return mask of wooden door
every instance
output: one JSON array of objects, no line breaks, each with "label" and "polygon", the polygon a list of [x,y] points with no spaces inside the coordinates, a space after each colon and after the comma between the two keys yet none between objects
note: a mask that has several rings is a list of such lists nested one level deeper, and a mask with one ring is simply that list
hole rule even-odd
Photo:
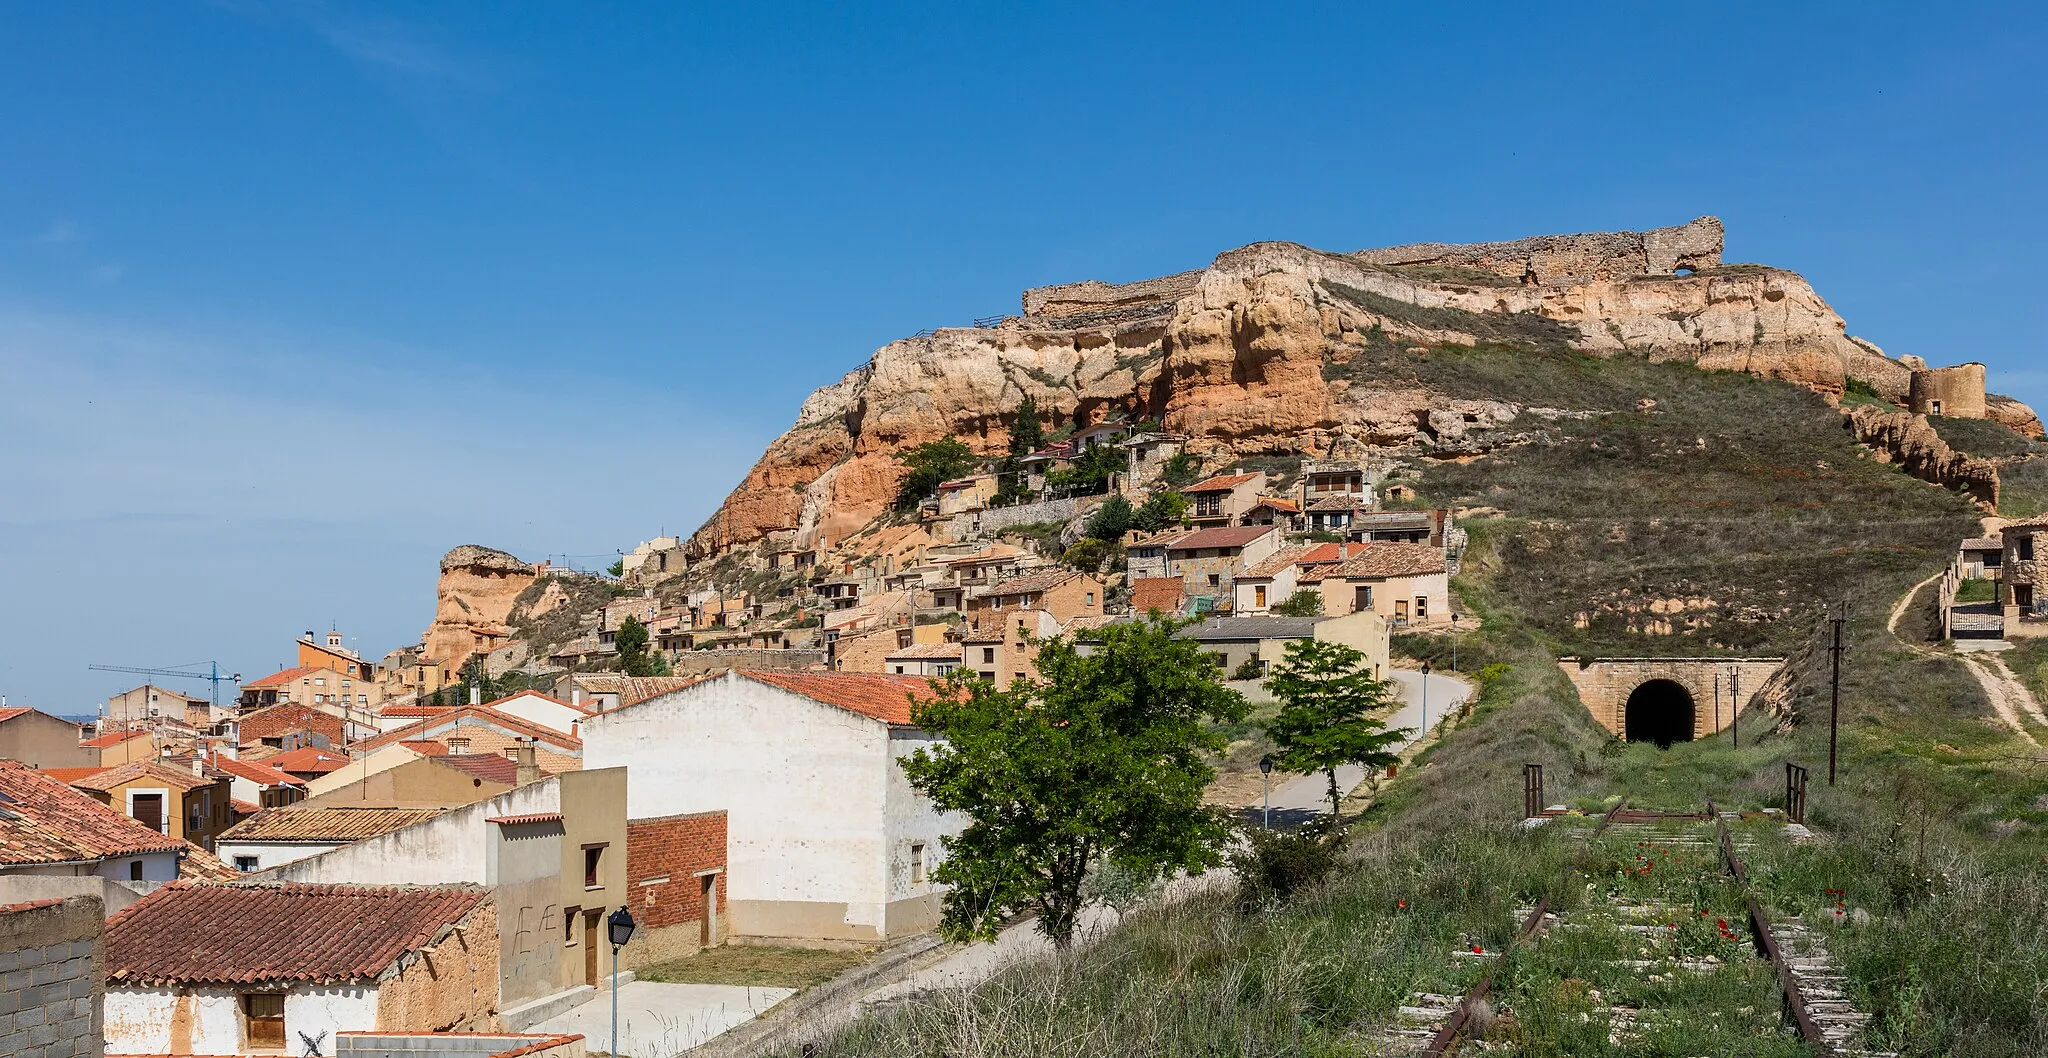
[{"label": "wooden door", "polygon": [[599,984],[599,952],[601,912],[593,910],[584,912],[584,948],[586,984],[595,985]]},{"label": "wooden door", "polygon": [[160,832],[164,832],[164,800],[162,794],[134,794],[131,801],[131,809],[133,818],[152,829]]},{"label": "wooden door", "polygon": [[700,937],[700,947],[709,947],[715,943],[717,936],[716,884],[717,875],[705,875],[700,878],[702,914]]}]

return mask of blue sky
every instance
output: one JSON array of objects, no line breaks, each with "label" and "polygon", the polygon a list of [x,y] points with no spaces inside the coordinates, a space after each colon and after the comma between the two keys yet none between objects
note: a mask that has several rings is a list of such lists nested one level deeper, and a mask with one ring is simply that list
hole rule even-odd
[{"label": "blue sky", "polygon": [[2038,315],[2046,89],[2037,72],[2048,24],[2039,6],[1769,5],[1472,8],[1450,17],[1422,5],[920,6],[167,3],[8,6],[0,57],[0,694],[65,713],[82,711],[124,683],[85,664],[165,665],[211,659],[253,676],[287,662],[294,632],[337,624],[372,656],[416,640],[431,615],[435,561],[467,541],[593,563],[662,529],[688,532],[711,509],[807,394],[901,334],[1014,310],[1022,287],[1091,277],[1123,281],[1194,267],[1243,242],[1285,238],[1329,249],[1659,226],[1714,212],[1729,224],[1729,257],[1801,270],[1864,338],[1935,362],[1986,361],[1996,388],[2048,406]]}]

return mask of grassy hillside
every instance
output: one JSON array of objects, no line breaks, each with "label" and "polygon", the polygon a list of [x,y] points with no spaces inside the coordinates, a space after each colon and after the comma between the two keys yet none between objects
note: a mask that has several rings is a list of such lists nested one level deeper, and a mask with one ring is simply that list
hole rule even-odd
[{"label": "grassy hillside", "polygon": [[[1491,397],[1559,411],[1525,414],[1514,430],[1529,441],[1470,462],[1430,464],[1419,478],[1425,502],[1485,509],[1455,588],[1482,625],[1459,644],[1463,669],[1496,664],[1471,713],[1397,780],[1357,827],[1351,865],[1329,884],[1283,908],[1243,915],[1220,895],[1152,908],[1064,961],[1018,967],[975,989],[871,1017],[818,1053],[989,1055],[1368,1054],[1405,994],[1463,989],[1459,944],[1500,945],[1513,927],[1512,912],[1546,893],[1570,908],[1601,869],[1551,833],[1519,830],[1521,764],[1546,764],[1550,798],[1596,807],[1626,795],[1636,805],[1761,807],[1781,803],[1784,761],[1813,769],[1808,816],[1825,841],[1763,858],[1757,869],[1770,901],[1783,915],[1819,914],[1833,889],[1872,918],[1831,938],[1860,1008],[1874,1013],[1873,1042],[1909,1054],[2013,1057],[2048,1053],[2048,754],[2000,728],[1964,667],[1924,643],[1925,614],[1909,614],[1897,637],[1886,630],[1892,602],[1945,563],[1956,540],[1977,533],[1973,507],[1866,457],[1822,399],[1789,385],[1683,367],[1493,347],[1414,354],[1377,340],[1331,362],[1333,374],[1415,380],[1452,396]],[[1746,714],[1740,750],[1723,737],[1664,750],[1619,742],[1594,723],[1555,664],[1559,654],[1714,653],[1783,652],[1794,675],[1781,712]],[[1840,786],[1826,788],[1827,667],[1817,639],[1826,606],[1847,600],[1853,619],[1845,671]],[[1742,977],[1717,994],[1703,988],[1670,998],[1681,1037],[1726,1054],[1727,1000],[1749,986]],[[1640,1053],[1528,1023],[1503,1054]],[[1533,964],[1523,985],[1570,991],[1558,968]],[[1444,641],[1409,635],[1403,648],[1449,662]],[[2036,679],[2048,666],[2030,653],[2024,671]],[[1741,1053],[1782,1053],[1776,1041]]]}]

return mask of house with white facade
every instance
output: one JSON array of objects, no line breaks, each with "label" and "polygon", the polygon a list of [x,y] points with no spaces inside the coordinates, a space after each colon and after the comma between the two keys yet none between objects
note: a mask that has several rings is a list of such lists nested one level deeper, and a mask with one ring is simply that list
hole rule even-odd
[{"label": "house with white facade", "polygon": [[218,1055],[333,1053],[339,1032],[467,1032],[491,1029],[496,1000],[497,932],[491,893],[481,887],[257,885],[168,883],[111,918],[106,925],[104,1033],[108,1053]]},{"label": "house with white facade", "polygon": [[925,678],[894,674],[737,671],[591,718],[583,726],[585,765],[594,768],[626,767],[632,776],[627,805],[630,818],[727,810],[728,928],[736,937],[818,944],[872,944],[934,927],[941,913],[941,888],[931,880],[946,838],[962,830],[965,819],[940,812],[910,786],[899,761],[935,739],[911,724],[911,699],[934,693]]},{"label": "house with white facade", "polygon": [[93,877],[116,882],[150,883],[174,880],[179,876],[181,859],[194,847],[109,807],[92,797],[19,762],[0,760],[0,841],[0,878],[18,876],[54,876]]}]

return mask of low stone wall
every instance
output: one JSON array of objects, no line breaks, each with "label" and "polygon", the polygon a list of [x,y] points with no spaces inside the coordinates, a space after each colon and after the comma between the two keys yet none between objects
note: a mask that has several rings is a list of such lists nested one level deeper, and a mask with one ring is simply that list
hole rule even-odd
[{"label": "low stone wall", "polygon": [[0,1054],[15,1058],[100,1058],[104,1053],[103,1024],[105,964],[104,945],[104,906],[97,896],[71,896],[0,905]]},{"label": "low stone wall", "polygon": [[1069,497],[1007,507],[989,509],[956,516],[954,522],[955,539],[963,539],[976,533],[991,534],[1012,526],[1048,522],[1067,522],[1085,508],[1102,499],[1097,496]]},{"label": "low stone wall", "polygon": [[583,1036],[571,1034],[520,1034],[516,1033],[440,1034],[411,1033],[343,1032],[336,1036],[334,1058],[428,1058],[433,1055],[448,1058],[583,1058],[587,1054]]}]

